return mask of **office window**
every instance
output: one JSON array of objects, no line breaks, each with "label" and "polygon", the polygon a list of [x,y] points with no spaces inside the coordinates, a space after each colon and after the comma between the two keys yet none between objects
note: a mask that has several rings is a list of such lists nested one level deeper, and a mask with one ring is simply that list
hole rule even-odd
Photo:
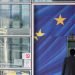
[{"label": "office window", "polygon": [[3,47],[4,46],[4,42],[3,38],[0,38],[0,47]]},{"label": "office window", "polygon": [[4,62],[4,49],[3,51],[4,47],[4,42],[3,38],[0,38],[0,63]]},{"label": "office window", "polygon": [[25,35],[28,34],[26,35],[30,34],[30,15],[31,17],[30,10],[30,5],[0,5],[0,32],[3,32],[1,33],[0,34],[1,35],[5,34],[10,35]]},{"label": "office window", "polygon": [[30,50],[30,39],[28,38],[23,37],[25,38],[19,38],[21,37],[17,38],[13,38],[15,37],[11,38],[8,38],[8,45],[9,55],[10,53],[9,57],[10,63],[14,63],[14,60],[21,59],[22,59],[22,53],[24,53],[28,52],[29,54]]},{"label": "office window", "polygon": [[0,63],[6,62],[4,60],[4,53],[3,55],[4,52],[3,47],[0,47],[0,60],[1,58]]},{"label": "office window", "polygon": [[30,42],[29,38],[23,38],[22,41],[22,46],[21,44],[24,54],[26,52],[30,52],[30,43],[28,42]]},{"label": "office window", "polygon": [[12,11],[11,9],[12,13],[12,22],[13,28],[20,28],[20,23],[21,19],[20,12],[20,5],[12,5]]},{"label": "office window", "polygon": [[27,30],[25,32],[31,31],[30,30],[30,5],[22,5],[22,17],[23,29]]},{"label": "office window", "polygon": [[31,6],[27,5],[22,5],[22,14],[23,26],[29,26],[30,22],[30,8],[29,7]]},{"label": "office window", "polygon": [[10,9],[9,5],[0,5],[0,28],[8,28],[10,23]]},{"label": "office window", "polygon": [[[12,37],[6,38],[8,37],[4,37],[0,38],[0,68],[1,67],[4,67],[2,66],[1,65],[1,64],[4,65],[2,64],[6,64],[7,67],[24,67],[24,65],[22,64],[24,64],[22,56],[23,53],[30,53],[30,38],[22,37]],[[16,64],[14,63],[18,61],[20,61],[19,65],[17,62]]]},{"label": "office window", "polygon": [[[30,56],[30,59],[25,60],[24,56],[23,55],[23,54],[27,54],[27,53],[31,56],[31,51],[29,50],[31,50],[30,46],[31,42],[30,43],[31,38],[30,40],[31,37],[30,32],[31,29],[30,26],[31,28],[30,23],[31,13],[30,6],[29,4],[23,5],[25,4],[21,5],[23,4],[1,4],[0,7],[0,68],[22,68],[29,69],[28,73],[27,71],[26,73],[24,69],[24,72],[15,72],[17,73],[13,72],[7,73],[7,72],[3,70],[3,72],[1,69],[0,74],[1,75],[8,75],[13,74],[13,75],[17,74],[20,75],[18,74],[27,75],[31,75],[31,72],[29,72],[31,68],[31,58]],[[28,2],[31,0],[12,0],[9,2]],[[6,0],[6,2],[8,2],[10,1]]]}]

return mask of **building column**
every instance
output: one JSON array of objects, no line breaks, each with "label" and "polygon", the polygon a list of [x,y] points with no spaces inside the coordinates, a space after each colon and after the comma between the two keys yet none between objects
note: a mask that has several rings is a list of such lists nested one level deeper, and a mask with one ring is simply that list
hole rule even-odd
[{"label": "building column", "polygon": [[7,42],[7,37],[4,37],[4,55],[5,63],[8,63],[8,53]]}]

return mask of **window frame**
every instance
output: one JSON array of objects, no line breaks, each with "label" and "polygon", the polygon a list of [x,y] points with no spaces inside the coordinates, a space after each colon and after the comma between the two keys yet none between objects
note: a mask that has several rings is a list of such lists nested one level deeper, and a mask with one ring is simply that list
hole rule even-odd
[{"label": "window frame", "polygon": [[[30,31],[29,32],[31,33],[27,35],[6,35],[6,34],[5,35],[0,35],[0,37],[29,37],[30,38],[30,52],[32,56],[32,51],[31,50],[32,50],[32,43],[31,43],[31,39],[32,39],[32,33],[31,34],[32,26],[31,26],[32,24],[31,24],[31,7],[30,6],[31,6],[30,4],[32,3],[27,3],[27,4],[25,3],[25,4],[23,4],[24,5],[26,4],[26,5],[30,5],[29,7],[30,7],[29,9],[30,9],[29,14],[30,14],[29,18],[30,17],[30,25],[29,26],[30,26]],[[10,70],[13,69],[13,70],[28,70],[28,71],[32,71],[32,66],[31,66],[31,69],[30,68],[8,68],[8,67],[6,68],[6,67],[5,68],[0,68],[0,70]],[[11,5],[10,3],[7,3],[7,4],[1,3],[1,6],[3,4],[3,5]],[[22,5],[22,3],[19,3],[19,5]],[[32,59],[31,60],[32,61]],[[14,4],[13,4],[14,5]],[[32,73],[32,72],[31,72]]]}]

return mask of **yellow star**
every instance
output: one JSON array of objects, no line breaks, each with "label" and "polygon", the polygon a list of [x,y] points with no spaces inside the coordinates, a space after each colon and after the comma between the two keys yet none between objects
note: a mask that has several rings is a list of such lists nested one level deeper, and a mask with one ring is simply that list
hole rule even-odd
[{"label": "yellow star", "polygon": [[40,37],[44,36],[45,33],[42,32],[41,29],[39,31],[35,33],[37,35],[33,37],[35,38],[33,39],[38,40],[38,37]]},{"label": "yellow star", "polygon": [[44,36],[45,33],[42,32],[40,28],[39,32],[36,32],[36,35],[39,37]]},{"label": "yellow star", "polygon": [[38,40],[38,37],[36,36],[33,37],[35,38],[33,39]]},{"label": "yellow star", "polygon": [[64,20],[67,18],[63,18],[60,14],[59,17],[54,19],[57,21],[57,25],[60,24],[64,25]]}]

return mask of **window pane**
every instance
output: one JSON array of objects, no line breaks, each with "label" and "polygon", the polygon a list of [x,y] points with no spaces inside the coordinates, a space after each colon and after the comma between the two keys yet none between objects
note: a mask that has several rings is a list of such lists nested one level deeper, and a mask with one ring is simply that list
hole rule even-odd
[{"label": "window pane", "polygon": [[[11,59],[10,57],[12,64],[14,60],[15,59],[22,59],[22,53],[29,52],[29,45],[30,41],[29,43],[29,38],[8,38],[8,46],[9,50],[11,53]],[[24,44],[23,45],[23,43],[24,43]]]},{"label": "window pane", "polygon": [[19,5],[12,5],[12,22],[13,28],[20,28],[20,22],[21,18],[20,13],[20,9]]},{"label": "window pane", "polygon": [[22,5],[22,17],[23,27],[22,27],[25,31],[27,34],[30,30],[30,25],[29,27],[30,23],[30,6],[28,5]]},{"label": "window pane", "polygon": [[2,38],[0,38],[0,47],[3,47],[4,43],[4,39]]},{"label": "window pane", "polygon": [[4,60],[4,52],[3,47],[0,47],[0,60],[1,58],[0,63],[6,62]]},{"label": "window pane", "polygon": [[[22,54],[26,53],[30,53],[30,38],[20,37],[9,37],[11,38],[3,37],[5,38],[0,38],[0,64],[3,64],[1,65],[6,64],[7,67],[11,67],[11,68],[14,67],[24,67],[24,62],[25,62],[23,58],[22,59]],[[31,62],[30,58],[29,60],[26,61]],[[19,61],[21,63],[16,63]],[[9,66],[7,66],[7,65],[8,65]]]},{"label": "window pane", "polygon": [[[30,6],[28,5],[0,5],[0,35],[6,34],[9,35],[26,35],[30,34],[30,15],[31,17],[30,12]],[[1,29],[2,28],[4,29]]]},{"label": "window pane", "polygon": [[[3,38],[0,38],[0,63],[5,62],[4,59],[4,42]],[[2,60],[1,61],[1,59],[2,59]]]},{"label": "window pane", "polygon": [[10,19],[10,10],[9,5],[0,5],[0,28],[8,28],[9,27]]}]

